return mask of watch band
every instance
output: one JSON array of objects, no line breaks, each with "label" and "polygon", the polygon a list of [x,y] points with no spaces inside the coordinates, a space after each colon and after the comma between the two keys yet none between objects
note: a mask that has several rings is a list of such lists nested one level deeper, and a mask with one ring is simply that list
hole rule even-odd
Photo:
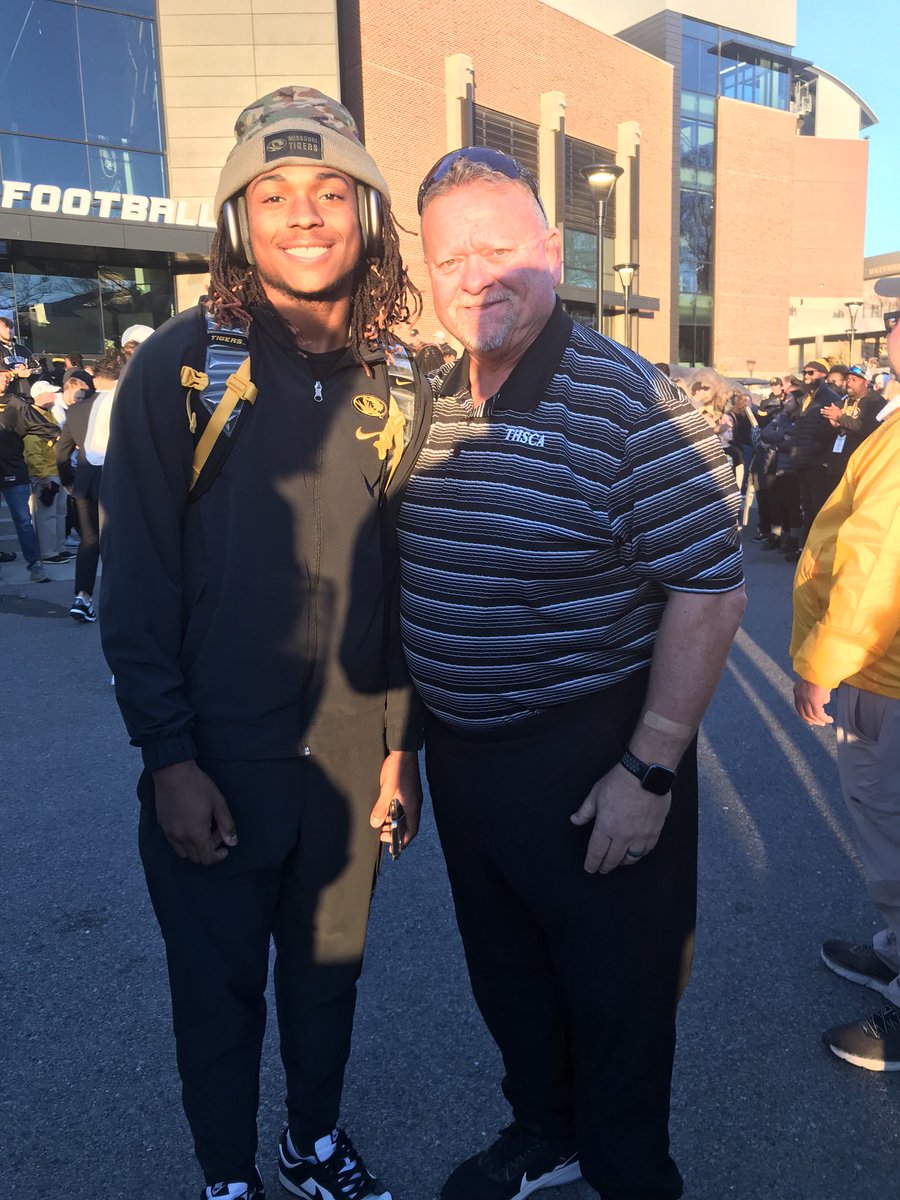
[{"label": "watch band", "polygon": [[625,748],[619,761],[621,765],[638,779],[645,790],[657,795],[665,795],[670,791],[676,777],[677,771],[656,763],[646,763]]}]

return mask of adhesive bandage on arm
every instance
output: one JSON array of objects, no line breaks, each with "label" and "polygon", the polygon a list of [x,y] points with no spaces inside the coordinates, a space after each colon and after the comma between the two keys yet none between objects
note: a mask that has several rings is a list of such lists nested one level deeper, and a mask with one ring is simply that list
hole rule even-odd
[{"label": "adhesive bandage on arm", "polygon": [[684,738],[689,738],[693,736],[696,728],[672,720],[652,711],[648,711],[643,714],[642,723],[658,732],[672,736]]}]

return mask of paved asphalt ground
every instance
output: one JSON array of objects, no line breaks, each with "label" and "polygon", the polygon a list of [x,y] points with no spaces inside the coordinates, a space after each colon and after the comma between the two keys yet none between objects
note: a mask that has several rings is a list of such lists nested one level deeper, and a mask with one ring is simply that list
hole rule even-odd
[{"label": "paved asphalt ground", "polygon": [[[95,627],[76,626],[67,615],[73,568],[55,566],[53,584],[27,585],[20,557],[0,579],[0,657],[5,705],[0,737],[0,1059],[3,1065],[0,1129],[3,1193],[18,1200],[196,1200],[200,1184],[179,1104],[162,949],[141,877],[135,841],[137,753],[127,746]],[[900,1076],[866,1073],[835,1059],[820,1044],[821,1029],[874,1011],[881,997],[836,978],[818,961],[819,944],[828,935],[866,939],[877,927],[848,838],[837,787],[832,732],[808,730],[792,712],[788,668],[790,569],[777,557],[747,545],[750,608],[704,730],[700,914],[695,972],[682,1006],[672,1125],[674,1151],[685,1175],[687,1200],[883,1200],[900,1195]],[[434,1200],[454,1162],[488,1143],[508,1119],[498,1090],[499,1062],[471,1001],[432,819],[426,815],[421,836],[399,865],[387,864],[377,893],[345,1101],[344,1121],[397,1200]],[[261,1166],[277,1200],[274,1148],[282,1126],[282,1089],[275,1040],[266,1044],[260,1120]],[[582,1184],[540,1194],[550,1200],[587,1200],[593,1191]],[[0,548],[16,549],[5,510],[0,516]]]}]

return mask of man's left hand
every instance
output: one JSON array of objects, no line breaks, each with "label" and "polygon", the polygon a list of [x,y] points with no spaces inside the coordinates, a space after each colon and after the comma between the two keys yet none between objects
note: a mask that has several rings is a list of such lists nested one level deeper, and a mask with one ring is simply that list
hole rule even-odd
[{"label": "man's left hand", "polygon": [[637,778],[618,764],[596,783],[580,807],[570,818],[574,824],[582,826],[594,821],[584,865],[586,872],[608,874],[618,866],[635,864],[655,847],[671,804],[671,794],[658,796],[642,788]]},{"label": "man's left hand", "polygon": [[383,763],[380,776],[380,793],[370,815],[371,827],[381,829],[380,842],[389,844],[391,840],[389,810],[392,800],[396,798],[402,804],[403,816],[401,822],[402,837],[401,845],[404,849],[418,833],[422,798],[422,793],[418,765],[418,755],[414,752],[395,751],[388,754]]},{"label": "man's left hand", "polygon": [[821,410],[822,414],[832,425],[836,425],[843,412],[842,408],[834,403],[827,406],[823,406]]},{"label": "man's left hand", "polygon": [[831,701],[831,691],[825,688],[798,677],[794,685],[794,702],[796,710],[802,719],[811,726],[820,726],[832,724],[834,719],[825,710],[825,706]]}]

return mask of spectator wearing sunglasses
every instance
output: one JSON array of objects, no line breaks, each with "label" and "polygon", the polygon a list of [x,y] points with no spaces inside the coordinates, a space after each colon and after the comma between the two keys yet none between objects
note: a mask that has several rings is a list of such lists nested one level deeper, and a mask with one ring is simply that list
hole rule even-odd
[{"label": "spectator wearing sunglasses", "polygon": [[[798,479],[803,516],[802,541],[806,539],[813,520],[833,487],[833,480],[829,471],[831,447],[834,441],[834,430],[823,413],[823,408],[839,403],[840,397],[828,385],[829,364],[821,360],[812,360],[805,365],[802,373],[804,392],[791,437],[789,450],[791,467]],[[787,561],[796,562],[800,557],[800,547],[786,555]]]},{"label": "spectator wearing sunglasses", "polygon": [[554,292],[562,270],[559,232],[548,225],[534,179],[519,162],[495,151],[471,146],[440,159],[419,188],[423,244],[437,317],[466,352],[434,375],[435,416],[400,509],[401,615],[408,666],[429,713],[425,729],[428,778],[474,994],[503,1057],[513,1121],[490,1148],[461,1162],[442,1187],[440,1200],[512,1200],[583,1177],[608,1200],[678,1198],[683,1190],[667,1130],[677,1002],[687,974],[694,928],[696,857],[696,734],[744,607],[735,479],[711,429],[669,379],[641,357],[569,318]]}]

